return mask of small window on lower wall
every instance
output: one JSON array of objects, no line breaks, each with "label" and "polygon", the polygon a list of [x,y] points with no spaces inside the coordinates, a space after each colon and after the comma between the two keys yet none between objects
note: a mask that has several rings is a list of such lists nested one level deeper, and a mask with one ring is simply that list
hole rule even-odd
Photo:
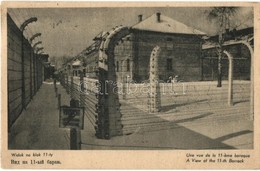
[{"label": "small window on lower wall", "polygon": [[116,64],[116,72],[119,72],[119,61],[117,61]]},{"label": "small window on lower wall", "polygon": [[83,75],[85,78],[86,74],[86,69],[83,69]]},{"label": "small window on lower wall", "polygon": [[167,69],[166,67],[167,71],[172,71],[172,60],[173,59],[169,58],[168,57],[166,65]]},{"label": "small window on lower wall", "polygon": [[167,38],[166,41],[167,42],[166,45],[167,50],[173,50],[173,43],[172,38]]},{"label": "small window on lower wall", "polygon": [[127,59],[127,72],[131,71],[130,70],[130,61],[131,60]]}]

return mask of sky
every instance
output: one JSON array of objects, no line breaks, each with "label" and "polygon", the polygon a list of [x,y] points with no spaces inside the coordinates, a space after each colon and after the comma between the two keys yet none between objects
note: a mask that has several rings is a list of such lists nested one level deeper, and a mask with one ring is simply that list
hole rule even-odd
[{"label": "sky", "polygon": [[[143,20],[148,17],[157,12],[161,12],[161,14],[169,17],[208,34],[209,35],[213,35],[217,34],[217,23],[213,21],[209,21],[207,18],[207,12],[211,8],[199,7],[151,7],[147,8],[143,7],[119,8],[108,8],[101,7],[97,8],[30,8],[22,8],[18,9],[16,8],[8,9],[8,13],[17,25],[20,26],[22,22],[31,17],[36,17],[38,18],[37,22],[34,22],[28,25],[24,33],[25,37],[29,38],[36,33],[42,33],[42,36],[36,38],[32,43],[33,44],[39,41],[43,42],[39,47],[44,47],[43,51],[53,57],[58,57],[67,56],[74,57],[87,47],[93,43],[93,38],[102,31],[108,31],[118,25],[131,26],[137,23],[139,14],[143,14]],[[236,14],[232,19],[233,25],[235,26],[239,26],[238,29],[253,26],[253,10],[249,7],[243,7],[238,10]]]}]

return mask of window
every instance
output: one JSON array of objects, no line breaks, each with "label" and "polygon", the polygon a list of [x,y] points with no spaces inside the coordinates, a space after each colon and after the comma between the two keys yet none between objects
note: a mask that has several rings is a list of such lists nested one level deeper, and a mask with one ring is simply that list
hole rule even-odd
[{"label": "window", "polygon": [[83,69],[83,75],[85,78],[86,74],[86,69]]},{"label": "window", "polygon": [[167,69],[167,71],[171,71],[172,69],[172,59],[170,58],[167,59],[167,65],[166,63]]},{"label": "window", "polygon": [[172,38],[167,38],[166,43],[167,43],[166,46],[167,50],[172,50],[173,49],[173,45]]},{"label": "window", "polygon": [[119,72],[119,61],[117,61],[116,64],[116,72]]},{"label": "window", "polygon": [[130,61],[131,60],[127,59],[127,70],[129,73],[130,69]]}]

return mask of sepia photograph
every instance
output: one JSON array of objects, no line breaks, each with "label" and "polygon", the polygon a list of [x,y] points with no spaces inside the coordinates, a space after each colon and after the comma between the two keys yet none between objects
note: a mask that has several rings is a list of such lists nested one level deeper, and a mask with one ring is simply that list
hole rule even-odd
[{"label": "sepia photograph", "polygon": [[[42,160],[18,161],[19,157],[53,157],[56,150],[66,151],[88,153],[114,150],[119,152],[140,151],[162,152],[184,150],[185,162],[197,162],[190,150],[228,150],[227,153],[217,153],[217,158],[212,163],[244,163],[253,155],[234,153],[227,154],[233,150],[254,150],[256,146],[255,128],[254,95],[254,42],[255,32],[254,7],[249,5],[244,6],[231,4],[218,6],[213,4],[205,6],[196,5],[192,6],[149,5],[95,6],[62,6],[58,4],[51,7],[38,5],[9,6],[1,13],[6,26],[2,33],[6,38],[2,48],[6,49],[6,75],[2,75],[6,81],[6,113],[2,113],[6,138],[7,148],[13,158],[9,164],[14,165],[39,165],[48,164],[52,166],[64,164],[60,161]],[[214,157],[214,154],[206,154],[202,157]],[[37,150],[30,153],[26,154],[26,150]],[[50,150],[54,153],[46,153],[42,150]],[[197,161],[208,163],[209,159]]]}]

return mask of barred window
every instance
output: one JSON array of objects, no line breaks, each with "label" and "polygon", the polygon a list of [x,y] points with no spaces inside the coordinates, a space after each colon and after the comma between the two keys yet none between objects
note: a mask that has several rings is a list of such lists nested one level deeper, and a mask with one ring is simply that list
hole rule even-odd
[{"label": "barred window", "polygon": [[117,61],[116,64],[116,72],[119,72],[119,61]]},{"label": "barred window", "polygon": [[127,71],[130,71],[130,61],[131,60],[127,59]]},{"label": "barred window", "polygon": [[167,38],[166,42],[166,46],[167,50],[172,50],[173,48],[173,43],[172,38]]},{"label": "barred window", "polygon": [[171,71],[172,69],[172,60],[173,59],[169,58],[167,60],[166,68],[167,66],[167,71]]}]

